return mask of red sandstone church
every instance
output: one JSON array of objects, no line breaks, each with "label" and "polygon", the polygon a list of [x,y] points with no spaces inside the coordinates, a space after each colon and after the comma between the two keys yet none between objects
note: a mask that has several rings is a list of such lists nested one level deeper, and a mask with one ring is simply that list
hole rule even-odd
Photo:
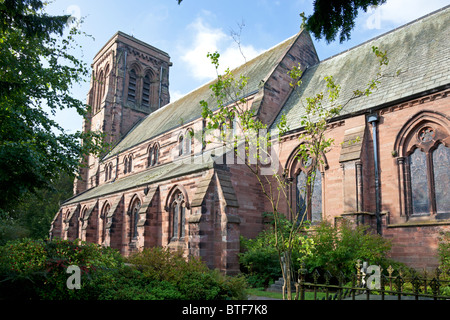
[{"label": "red sandstone church", "polygon": [[[323,61],[319,60],[309,34],[302,31],[236,69],[235,74],[245,74],[250,79],[245,100],[257,112],[259,119],[272,129],[276,128],[282,114],[286,114],[289,130],[280,141],[277,166],[291,182],[289,200],[294,206],[298,200],[297,190],[308,168],[294,157],[300,144],[302,101],[326,89],[323,77],[332,75],[343,88],[341,95],[343,102],[357,88],[371,79],[377,68],[371,49],[373,45],[387,51],[390,61],[379,89],[370,96],[351,100],[341,115],[330,123],[327,135],[334,138],[335,142],[317,176],[313,196],[314,202],[306,211],[307,216],[313,223],[323,220],[334,222],[343,217],[360,224],[369,224],[393,243],[391,257],[417,268],[429,268],[437,266],[436,250],[440,233],[450,230],[450,6]],[[50,233],[51,238],[80,239],[116,248],[125,255],[145,247],[160,246],[184,250],[185,254],[199,256],[211,267],[230,273],[238,272],[239,236],[254,237],[263,229],[263,213],[270,210],[256,179],[242,164],[219,161],[213,146],[192,138],[190,132],[203,132],[205,124],[201,115],[200,100],[213,104],[209,83],[169,104],[169,69],[171,65],[169,54],[118,31],[95,56],[92,66],[93,79],[87,100],[92,109],[85,120],[83,130],[102,130],[114,146],[104,157],[87,157],[74,186],[74,196],[63,203],[53,221]],[[287,71],[300,63],[304,70],[301,86],[293,93]]]}]

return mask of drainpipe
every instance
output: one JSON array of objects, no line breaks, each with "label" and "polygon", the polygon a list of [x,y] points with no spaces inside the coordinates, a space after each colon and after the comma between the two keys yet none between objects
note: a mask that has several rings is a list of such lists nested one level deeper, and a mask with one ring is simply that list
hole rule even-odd
[{"label": "drainpipe", "polygon": [[377,114],[373,114],[368,116],[368,122],[372,124],[373,142],[374,159],[375,177],[376,202],[376,217],[377,233],[381,235],[381,225],[380,206],[381,208],[380,199],[380,185],[379,180],[378,157],[378,149],[377,144],[378,146],[377,133],[377,124],[379,119]]}]

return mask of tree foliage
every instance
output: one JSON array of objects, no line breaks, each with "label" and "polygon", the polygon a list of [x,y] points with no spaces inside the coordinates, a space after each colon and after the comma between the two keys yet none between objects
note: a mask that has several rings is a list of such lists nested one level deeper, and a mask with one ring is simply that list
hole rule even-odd
[{"label": "tree foliage", "polygon": [[358,11],[362,9],[365,13],[370,6],[377,6],[386,2],[386,0],[350,0],[346,1],[338,0],[314,0],[314,10],[313,14],[307,17],[303,14],[301,14],[305,24],[306,29],[309,31],[318,39],[324,38],[328,43],[334,41],[339,33],[339,40],[341,43],[350,39],[351,32],[355,25],[355,20],[358,14]]},{"label": "tree foliage", "polygon": [[76,46],[75,37],[83,34],[74,28],[65,33],[68,16],[49,16],[44,12],[45,4],[39,0],[0,0],[0,164],[0,210],[9,211],[22,195],[40,188],[48,188],[61,171],[74,174],[78,168],[80,160],[84,154],[102,151],[102,136],[97,133],[68,133],[56,122],[50,116],[63,109],[74,109],[81,115],[85,115],[87,108],[85,104],[72,96],[70,91],[73,85],[85,81],[89,71],[87,65],[69,53]]},{"label": "tree foliage", "polygon": [[59,210],[61,202],[69,198],[73,195],[73,177],[66,173],[61,173],[59,177],[52,181],[49,188],[40,189],[33,193],[29,192],[23,195],[18,204],[8,211],[8,216],[4,217],[0,217],[0,245],[12,240],[27,237],[34,239],[45,239],[48,237],[51,223],[56,213]]}]

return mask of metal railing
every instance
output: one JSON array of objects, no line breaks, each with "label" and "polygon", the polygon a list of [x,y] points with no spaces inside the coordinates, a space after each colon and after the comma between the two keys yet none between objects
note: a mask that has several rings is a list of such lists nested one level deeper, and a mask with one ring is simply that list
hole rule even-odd
[{"label": "metal railing", "polygon": [[304,268],[299,270],[299,274],[298,281],[295,285],[296,291],[296,299],[305,300],[305,293],[310,292],[309,296],[312,296],[314,300],[450,300],[450,274],[443,274],[442,270],[438,268],[431,273],[425,271],[421,274],[413,271],[406,272],[401,270],[394,270],[390,265],[386,270],[382,270],[380,266],[369,266],[374,268],[368,268],[366,264],[362,264],[359,260],[356,265],[356,272],[350,277],[346,277],[341,271],[338,275],[333,275],[326,270],[322,275],[317,269],[310,273]]}]

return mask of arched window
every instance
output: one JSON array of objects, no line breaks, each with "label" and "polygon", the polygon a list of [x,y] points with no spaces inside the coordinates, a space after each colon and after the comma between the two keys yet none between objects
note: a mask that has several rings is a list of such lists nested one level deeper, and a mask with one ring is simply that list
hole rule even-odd
[{"label": "arched window", "polygon": [[153,150],[154,149],[150,146],[148,149],[147,163],[147,167],[148,167],[152,166]]},{"label": "arched window", "polygon": [[407,218],[412,217],[433,216],[437,218],[450,218],[450,194],[449,190],[450,180],[450,133],[448,129],[450,125],[450,119],[436,112],[422,111],[408,121],[400,131],[395,142],[394,149],[398,153],[397,162],[399,166],[400,208],[400,214],[405,214]]},{"label": "arched window", "polygon": [[128,173],[128,166],[129,168],[128,163],[128,156],[125,156],[124,161],[124,174]]},{"label": "arched window", "polygon": [[111,180],[112,176],[113,166],[111,162],[109,162],[109,163],[105,165],[105,171],[104,169],[105,173],[104,171],[105,177],[105,181]]},{"label": "arched window", "polygon": [[186,206],[184,196],[181,191],[177,191],[173,196],[172,201],[170,205],[171,225],[170,235],[172,240],[177,240],[185,236],[185,214]]},{"label": "arched window", "polygon": [[101,231],[101,237],[100,235],[101,243],[103,243],[105,242],[106,234],[106,229],[108,221],[106,220],[108,219],[107,217],[109,213],[110,209],[110,206],[108,202],[106,203],[105,203],[101,212],[100,217],[101,225],[99,226]]},{"label": "arched window", "polygon": [[299,170],[297,171],[296,184],[296,195],[297,211],[299,214],[299,221],[304,220],[308,220],[312,222],[317,222],[322,220],[322,174],[317,167],[314,171],[314,166],[311,166],[313,160],[309,159],[306,161],[300,161],[301,163]]},{"label": "arched window", "polygon": [[179,156],[182,156],[183,155],[185,150],[184,137],[183,135],[180,135],[178,139],[178,146]]},{"label": "arched window", "polygon": [[157,165],[159,160],[159,146],[156,142],[152,148],[151,157],[151,166]]},{"label": "arched window", "polygon": [[417,148],[408,158],[411,186],[412,210],[412,214],[428,214],[430,210],[430,203],[428,195],[429,194],[428,185],[427,165],[426,154]]},{"label": "arched window", "polygon": [[137,101],[136,100],[137,84],[137,75],[134,69],[132,69],[129,73],[128,92],[128,101],[133,102]]},{"label": "arched window", "polygon": [[105,176],[105,181],[111,180],[112,176],[112,173],[113,167],[111,162],[107,164],[106,163],[104,172]]},{"label": "arched window", "polygon": [[104,80],[104,74],[103,70],[101,70],[99,75],[98,82],[96,97],[96,110],[98,111],[100,110],[102,98],[104,93],[104,85],[105,87]]},{"label": "arched window", "polygon": [[437,214],[444,213],[450,213],[450,170],[450,148],[445,146],[443,143],[440,143],[437,148],[433,151],[432,155],[433,161],[434,185],[434,191],[436,206],[436,210]]},{"label": "arched window", "polygon": [[72,240],[80,237],[80,229],[83,227],[82,222],[83,224],[83,220],[87,212],[88,208],[85,206],[84,206],[81,211],[76,210],[72,218],[74,225],[73,234]]},{"label": "arched window", "polygon": [[140,200],[136,197],[132,202],[130,208],[129,215],[130,213],[130,240],[132,240],[136,239],[138,235],[138,231],[139,211],[141,204]]},{"label": "arched window", "polygon": [[409,179],[409,188],[410,196],[409,213],[413,216],[419,216],[433,214],[445,214],[450,213],[450,194],[449,190],[450,180],[450,148],[445,146],[443,143],[438,143],[436,147],[432,149],[424,148],[422,152],[421,148],[417,148],[408,156],[407,167]]},{"label": "arched window", "polygon": [[128,165],[128,172],[131,172],[133,167],[133,159],[132,155],[129,156]]},{"label": "arched window", "polygon": [[106,164],[105,167],[105,181],[106,181],[108,180],[110,176],[109,169],[110,169],[108,164]]},{"label": "arched window", "polygon": [[148,74],[146,74],[143,80],[142,95],[142,105],[147,107],[150,106],[150,84],[151,86],[150,75]]},{"label": "arched window", "polygon": [[131,172],[133,167],[133,158],[131,154],[127,156],[125,156],[124,161],[124,174],[126,174]]},{"label": "arched window", "polygon": [[103,78],[102,96],[102,98],[104,97],[106,90],[107,83],[107,79],[109,74],[109,65],[107,65],[105,69],[105,72]]},{"label": "arched window", "polygon": [[194,140],[194,134],[192,129],[188,129],[186,132],[185,139],[185,154],[189,155],[192,153]]}]

